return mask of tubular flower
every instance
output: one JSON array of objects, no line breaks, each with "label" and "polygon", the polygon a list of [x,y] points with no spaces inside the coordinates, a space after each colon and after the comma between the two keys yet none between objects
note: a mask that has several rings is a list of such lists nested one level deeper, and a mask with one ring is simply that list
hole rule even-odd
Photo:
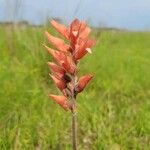
[{"label": "tubular flower", "polygon": [[55,60],[60,66],[64,63],[66,64],[67,62],[67,57],[63,52],[54,50],[44,45],[48,52],[52,55]]},{"label": "tubular flower", "polygon": [[93,53],[91,51],[91,47],[95,45],[95,40],[89,39],[85,40],[81,39],[80,38],[79,43],[76,44],[76,48],[74,54],[75,55],[73,55],[75,60],[81,59],[86,53]]},{"label": "tubular flower", "polygon": [[59,96],[51,94],[50,96],[49,94],[50,98],[52,98],[55,102],[56,100],[56,104],[57,102],[63,109],[68,110],[69,107],[67,98],[64,96]]},{"label": "tubular flower", "polygon": [[61,67],[52,62],[48,62],[49,67],[51,70],[51,72],[60,78],[64,78],[63,77],[65,74],[65,70]]},{"label": "tubular flower", "polygon": [[55,76],[50,74],[50,76],[53,80],[58,88],[62,91],[66,88],[66,84],[63,80],[58,78]]},{"label": "tubular flower", "polygon": [[69,31],[67,27],[61,24],[60,24],[54,20],[52,20],[51,23],[52,26],[63,36],[67,39],[69,39]]},{"label": "tubular flower", "polygon": [[82,92],[88,83],[93,77],[92,75],[84,75],[86,76],[82,76],[79,80],[77,86],[75,87],[75,91],[79,93]]},{"label": "tubular flower", "polygon": [[48,62],[48,65],[51,70],[52,74],[51,77],[54,81],[56,85],[60,90],[63,94],[65,96],[61,96],[51,95],[49,96],[56,101],[61,106],[66,110],[70,109],[73,113],[74,112],[76,108],[75,103],[77,94],[81,92],[86,86],[93,76],[91,75],[86,75],[82,77],[78,80],[77,75],[77,64],[83,56],[84,57],[87,53],[91,53],[91,48],[96,44],[95,40],[91,39],[88,38],[88,36],[91,31],[91,30],[84,21],[79,21],[78,19],[74,19],[71,24],[67,27],[64,25],[59,23],[54,20],[51,21],[51,25],[67,40],[68,40],[69,45],[64,42],[65,41],[61,39],[53,36],[46,31],[45,34],[48,40],[57,50],[55,50],[45,45],[44,45],[48,52],[53,58],[55,62],[56,63],[50,62]]},{"label": "tubular flower", "polygon": [[91,29],[90,28],[86,26],[86,23],[85,26],[83,22],[82,24],[83,24],[80,30],[81,30],[81,32],[79,36],[80,38],[85,39],[86,39],[91,31]]},{"label": "tubular flower", "polygon": [[69,50],[69,45],[65,44],[65,42],[61,39],[53,36],[47,32],[45,32],[46,37],[47,37],[49,42],[52,44],[54,45],[52,46],[55,46],[58,50],[66,52]]}]

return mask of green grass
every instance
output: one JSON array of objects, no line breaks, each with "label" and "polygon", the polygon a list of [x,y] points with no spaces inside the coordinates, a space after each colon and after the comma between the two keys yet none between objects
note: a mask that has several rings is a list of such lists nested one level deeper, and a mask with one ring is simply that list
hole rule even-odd
[{"label": "green grass", "polygon": [[[86,73],[93,73],[95,76],[93,80],[83,93],[78,96],[78,113],[78,144],[79,150],[149,150],[150,146],[150,58],[150,33],[146,32],[130,32],[108,31],[94,31],[92,36],[97,39],[97,44],[93,49],[93,55],[87,55],[80,63],[80,71],[79,75],[83,75]],[[18,150],[30,150],[34,149],[47,150],[71,150],[70,134],[71,128],[71,118],[70,113],[63,110],[56,104],[48,98],[48,93],[53,93],[58,94],[59,92],[55,87],[52,81],[48,76],[49,71],[46,62],[52,59],[41,45],[46,42],[43,33],[46,27],[36,28],[31,27],[25,28],[3,27],[0,27],[0,150],[7,150],[11,149]],[[50,32],[56,33],[50,28]]]}]

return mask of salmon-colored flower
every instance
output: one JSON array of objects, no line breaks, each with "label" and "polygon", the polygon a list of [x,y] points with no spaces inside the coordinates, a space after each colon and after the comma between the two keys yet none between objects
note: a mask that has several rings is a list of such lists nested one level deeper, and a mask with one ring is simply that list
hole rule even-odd
[{"label": "salmon-colored flower", "polygon": [[72,58],[73,57],[71,57],[64,53],[63,52],[54,50],[46,46],[45,47],[48,51],[53,57],[57,63],[61,66],[68,72],[72,74],[76,71],[76,67],[74,62]]},{"label": "salmon-colored flower", "polygon": [[62,91],[66,88],[66,84],[65,81],[64,81],[61,79],[60,79],[53,75],[49,74],[50,76],[53,80],[58,88]]},{"label": "salmon-colored flower", "polygon": [[55,102],[56,100],[56,104],[57,102],[63,109],[67,111],[69,109],[68,100],[65,96],[59,96],[51,94],[50,96],[49,94],[50,98],[52,98]]},{"label": "salmon-colored flower", "polygon": [[64,107],[71,110],[73,113],[75,108],[75,102],[71,99],[75,99],[78,93],[80,93],[86,86],[93,76],[91,75],[86,75],[80,78],[78,82],[77,77],[77,64],[83,56],[87,54],[87,53],[91,53],[91,49],[95,44],[95,40],[88,38],[89,34],[91,30],[84,21],[79,21],[78,19],[74,19],[71,24],[67,27],[64,25],[59,23],[54,20],[51,21],[52,26],[67,40],[68,40],[69,44],[70,45],[66,44],[64,40],[53,36],[49,33],[46,30],[45,34],[48,40],[56,49],[56,50],[53,49],[45,45],[44,45],[47,50],[52,56],[55,62],[55,63],[51,62],[47,62],[51,70],[52,74],[50,75],[54,81],[56,85],[60,90],[63,94],[65,96],[60,96],[52,95],[51,98],[52,98],[57,102],[64,108]]},{"label": "salmon-colored flower", "polygon": [[95,45],[95,40],[90,39],[86,39],[86,40],[81,39],[78,41],[78,45],[77,43],[76,48],[74,54],[74,59],[77,60],[82,58],[85,54],[90,53],[91,53],[91,47]]},{"label": "salmon-colored flower", "polygon": [[[87,26],[85,22],[81,22],[77,19],[75,19],[70,25],[70,27],[68,28],[62,24],[59,23],[54,20],[51,21],[52,26],[62,35],[67,39],[70,40],[71,44],[71,49],[74,50],[74,47],[76,43],[78,38],[85,39],[86,39],[91,31],[91,29]],[[49,35],[46,31],[46,36],[49,37]],[[49,39],[51,43],[51,36]],[[67,48],[68,48],[66,45],[64,49]],[[61,43],[65,44],[62,42],[61,42]],[[69,49],[70,51],[70,48]]]},{"label": "salmon-colored flower", "polygon": [[80,25],[80,21],[77,19],[76,19],[71,23],[70,28],[70,38],[69,36],[71,44],[71,45],[74,50],[74,47],[76,43],[77,38],[79,34]]},{"label": "salmon-colored flower", "polygon": [[70,45],[65,44],[65,42],[61,39],[53,36],[47,32],[45,32],[45,34],[49,42],[55,46],[58,50],[66,52],[68,51],[70,47],[68,46]]},{"label": "salmon-colored flower", "polygon": [[67,58],[66,54],[62,53],[64,52],[58,51],[57,51],[48,47],[45,45],[44,45],[47,50],[53,57],[58,64],[62,65],[62,63],[67,63]]},{"label": "salmon-colored flower", "polygon": [[59,23],[54,20],[52,20],[51,23],[52,26],[62,35],[66,38],[69,39],[69,31],[67,27],[62,24]]},{"label": "salmon-colored flower", "polygon": [[76,66],[74,60],[71,58],[73,57],[67,56],[67,60],[66,65],[64,62],[64,68],[66,68],[66,72],[67,71],[72,74],[74,74],[76,70]]},{"label": "salmon-colored flower", "polygon": [[80,29],[80,33],[79,38],[84,39],[86,39],[91,31],[92,30],[88,27],[86,26],[82,29]]},{"label": "salmon-colored flower", "polygon": [[53,74],[55,74],[60,78],[62,78],[65,74],[65,70],[61,67],[52,62],[48,62],[48,64]]},{"label": "salmon-colored flower", "polygon": [[79,93],[84,90],[84,89],[89,82],[93,77],[93,75],[84,75],[86,76],[82,76],[79,80],[77,86],[76,85],[75,90],[78,94]]}]

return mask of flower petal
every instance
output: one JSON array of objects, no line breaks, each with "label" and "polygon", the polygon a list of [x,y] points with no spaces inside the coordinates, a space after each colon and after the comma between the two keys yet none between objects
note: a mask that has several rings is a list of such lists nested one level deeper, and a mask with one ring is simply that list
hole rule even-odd
[{"label": "flower petal", "polygon": [[56,85],[61,91],[66,88],[66,83],[61,79],[59,79],[53,75],[49,74],[51,78],[52,78]]},{"label": "flower petal", "polygon": [[48,62],[48,65],[53,73],[54,74],[55,74],[60,78],[62,78],[65,74],[65,70],[61,67],[52,62]]},{"label": "flower petal", "polygon": [[65,71],[70,73],[73,74],[75,72],[76,68],[76,66],[72,58],[70,57],[72,56],[67,56],[67,55],[60,51],[56,51],[50,48],[45,45],[44,44],[45,47],[48,51],[53,57],[59,65],[63,67]]},{"label": "flower petal", "polygon": [[45,32],[46,37],[48,38],[49,42],[53,44],[58,50],[66,52],[68,51],[70,47],[68,46],[70,45],[65,44],[64,40],[61,39],[53,36],[47,32]]},{"label": "flower petal", "polygon": [[45,45],[44,46],[47,50],[53,57],[57,63],[58,63],[61,67],[64,62],[66,65],[67,61],[67,57],[63,52],[54,50]]},{"label": "flower petal", "polygon": [[67,64],[69,65],[68,70],[69,73],[74,74],[76,70],[76,66],[72,58],[73,57],[67,56]]},{"label": "flower petal", "polygon": [[80,33],[79,37],[83,39],[86,39],[91,31],[92,30],[88,27],[87,27]]},{"label": "flower petal", "polygon": [[66,38],[69,39],[69,31],[65,25],[64,27],[64,25],[59,23],[54,20],[52,20],[51,23],[52,26],[62,35]]},{"label": "flower petal", "polygon": [[78,19],[74,19],[71,24],[70,27],[70,34],[71,34],[75,31],[79,31],[80,25],[80,21]]},{"label": "flower petal", "polygon": [[78,37],[80,26],[80,21],[77,19],[73,20],[73,21],[70,26],[70,38],[69,36],[70,40],[72,49],[73,51],[75,47],[74,47],[76,43],[76,41]]},{"label": "flower petal", "polygon": [[59,96],[51,94],[48,96],[51,98],[63,108],[63,109],[67,111],[69,108],[68,101],[66,97],[64,96]]},{"label": "flower petal", "polygon": [[84,89],[89,82],[93,77],[92,75],[87,75],[83,76],[80,78],[78,83],[76,87],[75,86],[75,90],[78,94],[79,93],[84,90]]},{"label": "flower petal", "polygon": [[86,39],[80,39],[77,46],[76,45],[77,50],[76,48],[74,55],[75,60],[81,59],[86,53],[87,55],[87,52],[91,53],[91,49],[90,48],[95,45],[95,40],[90,39],[84,40]]}]

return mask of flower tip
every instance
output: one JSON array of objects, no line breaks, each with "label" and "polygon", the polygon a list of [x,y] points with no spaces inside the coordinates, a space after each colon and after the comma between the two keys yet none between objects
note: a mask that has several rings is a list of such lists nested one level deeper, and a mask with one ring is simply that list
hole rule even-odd
[{"label": "flower tip", "polygon": [[89,76],[91,79],[95,76],[91,74]]},{"label": "flower tip", "polygon": [[50,72],[49,75],[51,78],[55,78],[54,77]]},{"label": "flower tip", "polygon": [[46,33],[44,33],[48,40],[49,40],[54,37],[47,31],[44,32]]},{"label": "flower tip", "polygon": [[53,18],[50,22],[50,24],[54,27],[58,25],[58,22],[55,20]]},{"label": "flower tip", "polygon": [[43,43],[42,45],[46,48],[48,48],[48,46],[47,46]]},{"label": "flower tip", "polygon": [[47,62],[47,65],[50,65],[51,63],[52,62]]},{"label": "flower tip", "polygon": [[48,31],[45,31],[44,34],[46,37],[49,35]]},{"label": "flower tip", "polygon": [[95,75],[90,74],[85,77],[89,80],[91,80],[94,76]]},{"label": "flower tip", "polygon": [[92,52],[90,48],[86,48],[86,51],[91,54]]},{"label": "flower tip", "polygon": [[49,53],[52,53],[51,47],[50,49],[47,45],[43,44],[43,45],[47,50]]},{"label": "flower tip", "polygon": [[44,44],[43,45],[50,53],[50,48]]},{"label": "flower tip", "polygon": [[53,99],[56,99],[57,96],[53,94],[49,94],[49,97]]},{"label": "flower tip", "polygon": [[51,24],[56,22],[53,18],[50,22]]},{"label": "flower tip", "polygon": [[56,84],[57,81],[57,78],[53,75],[50,73],[49,74],[49,75],[53,80]]},{"label": "flower tip", "polygon": [[53,56],[54,56],[55,51],[49,47],[44,44],[43,46],[44,46],[49,53]]},{"label": "flower tip", "polygon": [[52,62],[47,62],[48,65],[51,66],[55,63]]},{"label": "flower tip", "polygon": [[44,34],[48,34],[48,31],[45,31]]},{"label": "flower tip", "polygon": [[47,49],[49,48],[43,43],[42,42],[42,46]]},{"label": "flower tip", "polygon": [[74,31],[72,32],[75,37],[78,35],[78,31]]}]

